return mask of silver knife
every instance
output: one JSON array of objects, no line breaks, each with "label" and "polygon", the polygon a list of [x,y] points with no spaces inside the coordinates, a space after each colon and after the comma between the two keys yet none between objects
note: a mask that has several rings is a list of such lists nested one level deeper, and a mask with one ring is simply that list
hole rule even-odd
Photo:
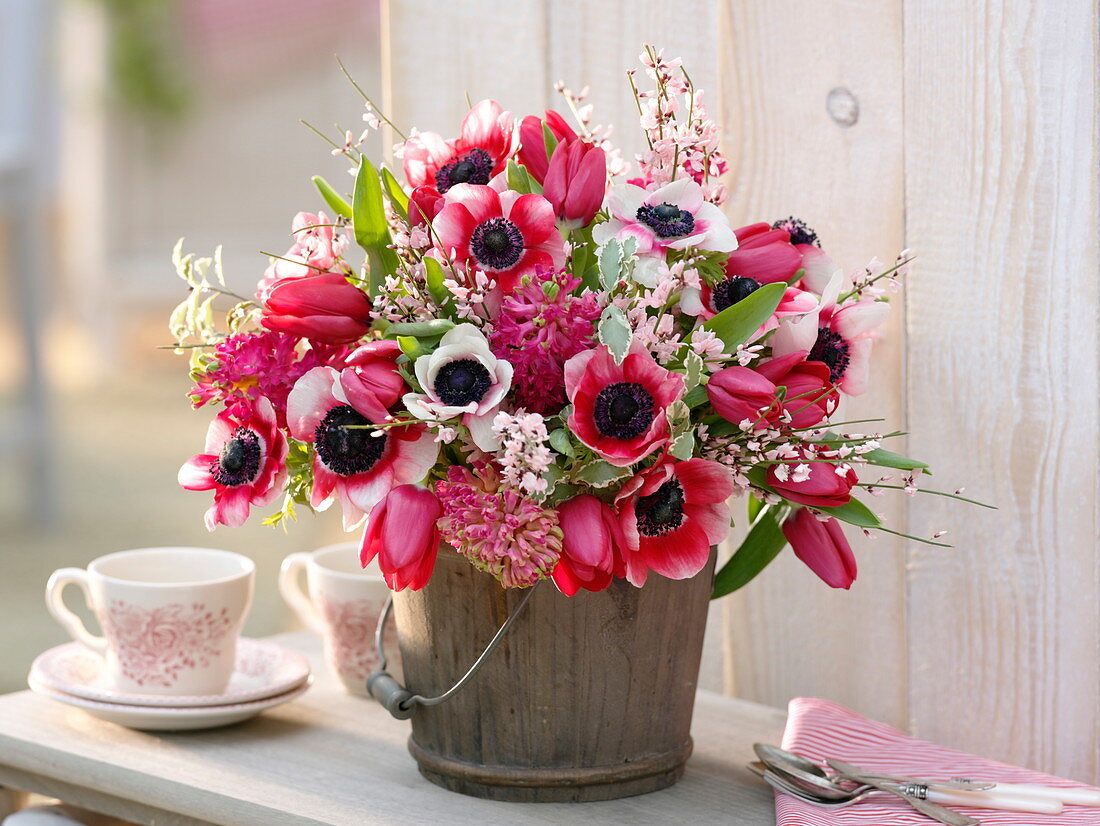
[{"label": "silver knife", "polygon": [[974,818],[957,812],[946,807],[904,794],[899,788],[876,780],[872,775],[865,774],[860,768],[840,761],[829,759],[826,763],[837,773],[849,779],[866,784],[899,797],[921,813],[948,826],[980,826],[980,821]]}]

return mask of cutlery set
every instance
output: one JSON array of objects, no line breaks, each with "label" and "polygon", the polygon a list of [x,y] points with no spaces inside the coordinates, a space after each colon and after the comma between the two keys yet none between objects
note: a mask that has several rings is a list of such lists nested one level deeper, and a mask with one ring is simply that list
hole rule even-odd
[{"label": "cutlery set", "polygon": [[830,809],[842,809],[856,804],[873,795],[886,794],[901,798],[916,810],[937,821],[952,826],[978,826],[981,821],[945,807],[961,806],[1027,813],[1056,815],[1061,813],[1065,804],[1100,807],[1100,791],[1029,784],[1015,784],[959,778],[936,780],[878,774],[838,760],[825,760],[832,773],[827,772],[810,759],[768,744],[756,743],[754,749],[759,760],[747,767],[776,789],[818,807]]}]

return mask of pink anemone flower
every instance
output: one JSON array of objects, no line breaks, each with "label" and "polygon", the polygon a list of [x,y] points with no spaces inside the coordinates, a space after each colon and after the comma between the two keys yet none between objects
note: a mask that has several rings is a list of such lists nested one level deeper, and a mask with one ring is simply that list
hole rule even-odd
[{"label": "pink anemone flower", "polygon": [[341,500],[345,530],[352,530],[394,485],[420,482],[438,459],[438,446],[429,430],[420,424],[381,428],[378,432],[371,425],[382,424],[377,397],[373,403],[365,404],[362,397],[364,381],[351,367],[341,373],[330,367],[317,367],[305,374],[295,385],[288,398],[287,419],[291,433],[295,438],[312,444],[314,448],[311,506],[319,510],[334,494]]},{"label": "pink anemone flower", "polygon": [[888,303],[867,299],[837,306],[837,300],[842,284],[847,283],[842,273],[837,271],[826,287],[817,310],[798,318],[791,317],[782,320],[771,339],[773,356],[777,358],[799,351],[808,351],[807,360],[826,363],[830,372],[830,381],[848,395],[858,395],[867,389],[874,330],[885,321],[889,314]]},{"label": "pink anemone flower", "polygon": [[620,508],[620,524],[623,536],[622,557],[625,578],[637,587],[643,587],[651,571],[671,579],[686,579],[698,573],[706,564],[713,546],[723,541],[729,533],[731,515],[725,500],[733,494],[734,484],[728,469],[715,462],[697,458],[684,461],[662,460],[626,482],[615,499]]},{"label": "pink anemone flower", "polygon": [[205,526],[212,532],[219,523],[231,527],[240,527],[248,520],[251,506],[267,505],[281,492],[286,475],[287,440],[277,423],[275,410],[268,399],[261,397],[252,402],[243,402],[221,412],[210,424],[206,438],[204,453],[192,457],[181,468],[178,475],[179,484],[185,489],[199,491],[214,490],[214,502],[205,514]]},{"label": "pink anemone flower", "polygon": [[432,222],[443,255],[453,255],[456,261],[486,272],[504,292],[511,292],[522,275],[535,272],[536,268],[559,269],[564,263],[566,251],[564,241],[555,224],[554,208],[545,197],[535,194],[522,194],[512,191],[498,192],[491,187],[460,184],[448,190],[443,207]]},{"label": "pink anemone flower", "polygon": [[462,121],[459,138],[445,141],[438,133],[424,132],[412,136],[403,144],[403,166],[409,185],[413,187],[430,186],[444,194],[457,184],[464,183],[484,185],[495,175],[504,170],[508,158],[514,154],[518,143],[517,131],[512,116],[495,101],[483,100],[473,107]]},{"label": "pink anemone flower", "polygon": [[612,465],[622,467],[632,465],[654,452],[668,441],[671,432],[665,411],[684,393],[684,376],[662,368],[643,345],[635,341],[620,366],[604,345],[572,356],[565,365],[566,394],[573,408],[567,424],[580,440]]},{"label": "pink anemone flower", "polygon": [[607,207],[611,215],[610,221],[594,226],[593,239],[599,246],[614,238],[635,237],[638,251],[641,255],[663,254],[665,250],[693,248],[719,252],[731,252],[737,248],[737,239],[725,216],[717,206],[706,201],[702,187],[688,178],[680,178],[651,192],[628,183],[612,187],[607,196]]}]

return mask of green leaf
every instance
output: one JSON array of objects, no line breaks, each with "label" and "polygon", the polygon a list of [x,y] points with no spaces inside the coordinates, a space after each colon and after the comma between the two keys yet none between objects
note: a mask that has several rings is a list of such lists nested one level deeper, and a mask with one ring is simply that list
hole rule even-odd
[{"label": "green leaf", "polygon": [[603,460],[595,460],[575,474],[575,480],[586,483],[591,486],[599,488],[605,487],[616,481],[629,477],[632,473],[630,467],[616,467]]},{"label": "green leaf", "polygon": [[750,523],[754,522],[759,514],[764,509],[764,502],[755,496],[749,495],[747,498],[746,507],[747,517]]},{"label": "green leaf", "polygon": [[544,143],[548,159],[551,157],[559,142],[554,134],[547,124],[544,121],[542,125],[543,131]]},{"label": "green leaf", "polygon": [[337,193],[325,179],[319,176],[313,176],[312,181],[329,207],[335,211],[337,215],[341,216],[349,220],[353,218],[352,208],[342,196]]},{"label": "green leaf", "polygon": [[445,319],[434,319],[423,322],[404,322],[391,325],[386,332],[387,337],[405,336],[424,337],[436,336],[444,334],[456,326],[452,321]]},{"label": "green leaf", "polygon": [[397,272],[399,261],[394,251],[384,246],[367,248],[366,251],[369,268],[369,292],[371,296],[377,296],[382,289],[386,276],[391,276]]},{"label": "green leaf", "polygon": [[381,183],[376,169],[365,156],[361,156],[353,193],[353,226],[355,241],[365,250],[380,247],[384,248],[391,242],[385,212]]},{"label": "green leaf", "polygon": [[844,505],[836,507],[822,507],[817,509],[840,520],[860,527],[873,528],[881,526],[882,522],[866,505],[853,497]]},{"label": "green leaf", "polygon": [[769,505],[760,512],[747,535],[735,553],[717,574],[711,599],[716,599],[729,594],[743,587],[762,571],[778,554],[786,544],[786,539],[782,532],[777,516],[777,508]]},{"label": "green leaf", "polygon": [[689,408],[693,409],[702,404],[706,403],[709,399],[705,386],[701,385],[697,385],[686,393],[683,397],[683,401]]},{"label": "green leaf", "polygon": [[507,178],[509,189],[525,194],[533,193],[538,194],[542,194],[542,188],[535,179],[531,177],[528,171],[513,160],[509,160],[507,166]]},{"label": "green leaf", "polygon": [[416,337],[398,335],[397,340],[401,349],[409,358],[414,360],[427,352]]},{"label": "green leaf", "polygon": [[551,432],[548,439],[551,446],[558,452],[571,457],[575,457],[576,453],[567,430],[563,428],[558,428]]},{"label": "green leaf", "polygon": [[703,327],[712,332],[723,341],[725,352],[734,353],[739,345],[745,343],[775,311],[784,294],[787,286],[783,283],[773,283],[762,286],[745,298],[722,311],[705,323]]},{"label": "green leaf", "polygon": [[624,313],[617,306],[609,305],[602,313],[598,329],[598,340],[605,345],[615,358],[617,364],[621,364],[629,351],[632,339],[632,331]]},{"label": "green leaf", "polygon": [[685,431],[676,438],[669,448],[669,453],[676,458],[685,461],[692,458],[695,446],[694,433],[690,429]]},{"label": "green leaf", "polygon": [[393,208],[404,220],[408,221],[408,207],[409,199],[403,190],[400,184],[393,175],[386,167],[381,168],[381,177],[384,188],[387,195]]},{"label": "green leaf", "polygon": [[438,260],[428,255],[423,260],[427,285],[430,295],[437,306],[448,311],[453,311],[453,302],[451,294],[444,285],[444,275],[442,267]]},{"label": "green leaf", "polygon": [[882,448],[878,448],[861,455],[869,464],[903,470],[922,470],[930,474],[929,465]]}]

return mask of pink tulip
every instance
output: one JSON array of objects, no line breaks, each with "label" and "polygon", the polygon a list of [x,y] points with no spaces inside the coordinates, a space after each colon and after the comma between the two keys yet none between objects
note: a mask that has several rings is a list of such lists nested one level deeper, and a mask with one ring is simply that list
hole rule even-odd
[{"label": "pink tulip", "polygon": [[564,595],[573,596],[582,588],[593,592],[603,590],[610,585],[621,538],[617,517],[613,509],[595,496],[582,494],[564,502],[557,509],[559,524],[563,533],[562,554],[552,574],[555,584]]},{"label": "pink tulip", "polygon": [[778,387],[786,387],[783,407],[790,415],[789,425],[794,428],[812,427],[823,421],[835,410],[839,400],[839,394],[832,384],[828,365],[818,361],[805,361],[807,351],[797,351],[756,366],[755,370]]},{"label": "pink tulip", "polygon": [[746,419],[753,424],[755,429],[763,425],[775,423],[781,414],[781,408],[776,399],[776,386],[761,374],[746,367],[730,366],[714,374],[706,387],[708,396],[716,412],[730,423],[739,424]]},{"label": "pink tulip", "polygon": [[581,228],[588,225],[602,205],[607,185],[607,171],[606,154],[603,149],[590,143],[578,140],[571,143],[560,142],[551,157],[545,179],[543,193],[553,206],[557,219],[571,229]]},{"label": "pink tulip", "polygon": [[[859,481],[854,469],[849,468],[844,475],[838,475],[834,463],[800,457],[770,467],[766,477],[768,485],[787,500],[811,507],[836,507],[847,504],[851,499],[851,490]],[[804,479],[796,470],[803,463],[808,469],[808,475]]]},{"label": "pink tulip", "polygon": [[857,578],[857,562],[837,520],[832,517],[823,522],[805,508],[798,508],[782,525],[783,534],[792,547],[796,556],[830,587],[848,589]]},{"label": "pink tulip", "polygon": [[340,385],[349,403],[375,421],[384,421],[390,409],[409,388],[398,370],[396,363],[402,352],[397,341],[389,340],[369,341],[355,350],[345,359],[347,367],[340,372]]},{"label": "pink tulip", "polygon": [[317,275],[281,280],[272,286],[266,299],[261,324],[267,329],[300,336],[326,344],[334,345],[350,343],[360,338],[369,330],[371,305],[365,293],[347,281],[344,275],[337,273],[323,273]]},{"label": "pink tulip", "polygon": [[520,143],[518,154],[520,162],[539,183],[543,183],[547,174],[549,162],[545,141],[544,123],[560,144],[569,144],[578,140],[578,136],[561,115],[552,110],[545,110],[544,121],[535,116],[528,116],[523,119],[519,131]]},{"label": "pink tulip", "polygon": [[385,581],[391,590],[398,591],[408,588],[419,590],[427,584],[434,568],[441,536],[437,521],[442,515],[442,505],[433,491],[416,485],[404,484],[394,488],[371,510],[360,546],[360,562],[364,568],[377,556]]},{"label": "pink tulip", "polygon": [[766,223],[756,223],[735,230],[739,246],[729,256],[725,269],[728,277],[742,277],[751,279],[758,284],[790,281],[796,271],[802,267],[802,254],[791,244],[789,232],[781,229],[775,229]]}]

